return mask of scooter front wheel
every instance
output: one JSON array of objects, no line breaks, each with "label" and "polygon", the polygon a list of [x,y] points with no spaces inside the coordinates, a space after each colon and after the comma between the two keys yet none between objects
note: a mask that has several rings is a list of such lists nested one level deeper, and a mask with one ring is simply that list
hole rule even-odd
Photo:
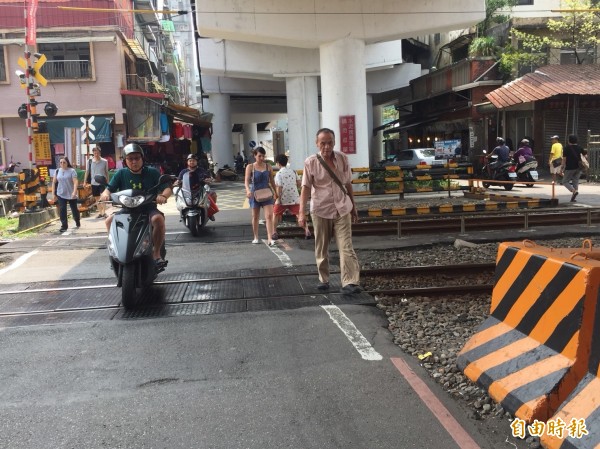
[{"label": "scooter front wheel", "polygon": [[199,234],[199,217],[198,215],[194,215],[192,216],[188,216],[187,219],[187,225],[193,236],[198,236]]},{"label": "scooter front wheel", "polygon": [[122,304],[124,308],[130,308],[139,305],[141,299],[141,295],[138,295],[136,284],[136,268],[135,264],[127,264],[122,267],[122,279],[121,283],[122,297]]}]

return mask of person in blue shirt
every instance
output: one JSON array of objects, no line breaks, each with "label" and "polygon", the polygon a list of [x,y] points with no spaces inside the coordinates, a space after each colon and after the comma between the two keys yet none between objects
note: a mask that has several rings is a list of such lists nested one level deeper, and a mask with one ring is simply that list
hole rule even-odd
[{"label": "person in blue shirt", "polygon": [[[210,185],[214,180],[208,170],[198,165],[198,157],[194,154],[189,154],[186,159],[187,167],[180,172],[178,177],[178,181],[181,185],[185,173],[189,173],[190,179],[190,186],[193,191],[198,189],[205,184]],[[216,192],[211,190],[208,195],[209,205],[207,217],[212,221],[215,221],[214,214],[219,211],[218,207],[216,205],[217,197]]]},{"label": "person in blue shirt", "polygon": [[[160,172],[155,168],[144,165],[144,155],[143,150],[138,144],[127,144],[123,150],[125,167],[117,171],[112,178],[100,197],[100,201],[108,201],[110,197],[110,193],[128,189],[135,189],[148,191],[159,183]],[[149,206],[148,211],[153,230],[152,236],[153,244],[153,257],[157,266],[166,265],[165,261],[161,258],[160,251],[165,239],[166,228],[164,214],[158,210],[155,203]],[[156,204],[165,204],[172,193],[171,187],[166,183],[158,186],[157,190],[160,192],[156,198]],[[105,221],[107,228],[109,230],[113,217],[111,214]]]},{"label": "person in blue shirt", "polygon": [[[501,137],[497,137],[496,141],[497,145],[487,157],[489,159],[493,154],[497,155],[497,158],[495,162],[489,164],[490,170],[494,170],[498,167],[505,163],[510,161],[510,152],[509,148],[505,143],[504,139]],[[491,171],[490,174],[491,177]]]}]

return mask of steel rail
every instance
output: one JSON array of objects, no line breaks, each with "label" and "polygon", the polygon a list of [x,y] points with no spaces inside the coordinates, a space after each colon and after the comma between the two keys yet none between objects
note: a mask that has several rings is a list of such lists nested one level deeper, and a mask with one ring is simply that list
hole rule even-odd
[{"label": "steel rail", "polygon": [[[493,269],[496,265],[492,263],[470,263],[466,264],[406,266],[376,269],[365,269],[361,270],[362,277],[383,276],[428,272],[449,272],[471,270],[478,272]],[[316,272],[312,272],[263,274],[248,276],[232,276],[208,278],[197,278],[174,280],[155,281],[152,285],[173,285],[189,283],[204,283],[220,281],[237,280],[245,280],[271,278],[306,276],[314,276]],[[22,294],[86,290],[116,288],[116,284],[104,284],[61,287],[53,286],[53,287],[18,290],[6,290],[0,291],[0,295]],[[340,272],[333,270],[330,274],[340,274]],[[65,282],[74,282],[71,280],[65,280]]]},{"label": "steel rail", "polygon": [[[518,213],[503,213],[480,215],[473,213],[454,215],[434,215],[426,217],[420,216],[390,216],[353,224],[352,229],[353,235],[368,235],[395,234],[399,236],[406,233],[415,234],[425,234],[433,232],[462,232],[480,230],[511,229],[519,228],[528,229],[535,226],[582,225],[592,226],[592,223],[600,223],[600,209],[591,208],[582,210],[562,212],[552,211],[526,211]],[[294,226],[279,228],[277,233],[282,237],[304,237],[304,229]]]}]

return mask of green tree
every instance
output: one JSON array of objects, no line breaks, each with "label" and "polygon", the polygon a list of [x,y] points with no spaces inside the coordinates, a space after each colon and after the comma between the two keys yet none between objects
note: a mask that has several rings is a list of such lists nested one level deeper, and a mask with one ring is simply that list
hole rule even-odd
[{"label": "green tree", "polygon": [[507,15],[497,13],[503,10],[510,9],[518,4],[518,0],[485,0],[485,17],[483,21],[477,24],[478,35],[485,35],[489,29],[498,24],[506,22],[511,18]]},{"label": "green tree", "polygon": [[495,56],[498,51],[495,38],[491,36],[486,36],[489,30],[496,25],[507,22],[511,16],[499,13],[499,11],[504,11],[509,10],[517,4],[518,0],[486,0],[485,5],[485,17],[483,21],[477,24],[477,37],[472,41],[469,47],[468,52],[470,57],[485,56]]},{"label": "green tree", "polygon": [[519,42],[518,48],[507,46],[502,54],[500,66],[502,71],[507,74],[511,74],[521,65],[543,65],[554,61],[550,61],[551,50],[559,50],[572,52],[576,64],[595,63],[597,55],[596,49],[600,42],[600,21],[597,13],[589,10],[597,6],[598,1],[584,0],[565,0],[562,9],[574,11],[564,12],[562,17],[548,20],[546,34],[534,34],[512,29],[510,33],[511,37]]}]

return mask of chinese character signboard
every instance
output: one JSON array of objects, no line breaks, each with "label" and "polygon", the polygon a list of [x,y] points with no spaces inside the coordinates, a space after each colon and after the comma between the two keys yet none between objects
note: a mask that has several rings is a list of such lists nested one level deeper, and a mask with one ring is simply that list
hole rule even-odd
[{"label": "chinese character signboard", "polygon": [[349,116],[340,116],[340,149],[342,153],[349,154],[356,154],[356,135],[355,118],[354,114]]},{"label": "chinese character signboard", "polygon": [[35,156],[35,160],[38,165],[51,165],[52,160],[51,159],[50,138],[48,133],[37,133],[33,135],[33,140]]}]

